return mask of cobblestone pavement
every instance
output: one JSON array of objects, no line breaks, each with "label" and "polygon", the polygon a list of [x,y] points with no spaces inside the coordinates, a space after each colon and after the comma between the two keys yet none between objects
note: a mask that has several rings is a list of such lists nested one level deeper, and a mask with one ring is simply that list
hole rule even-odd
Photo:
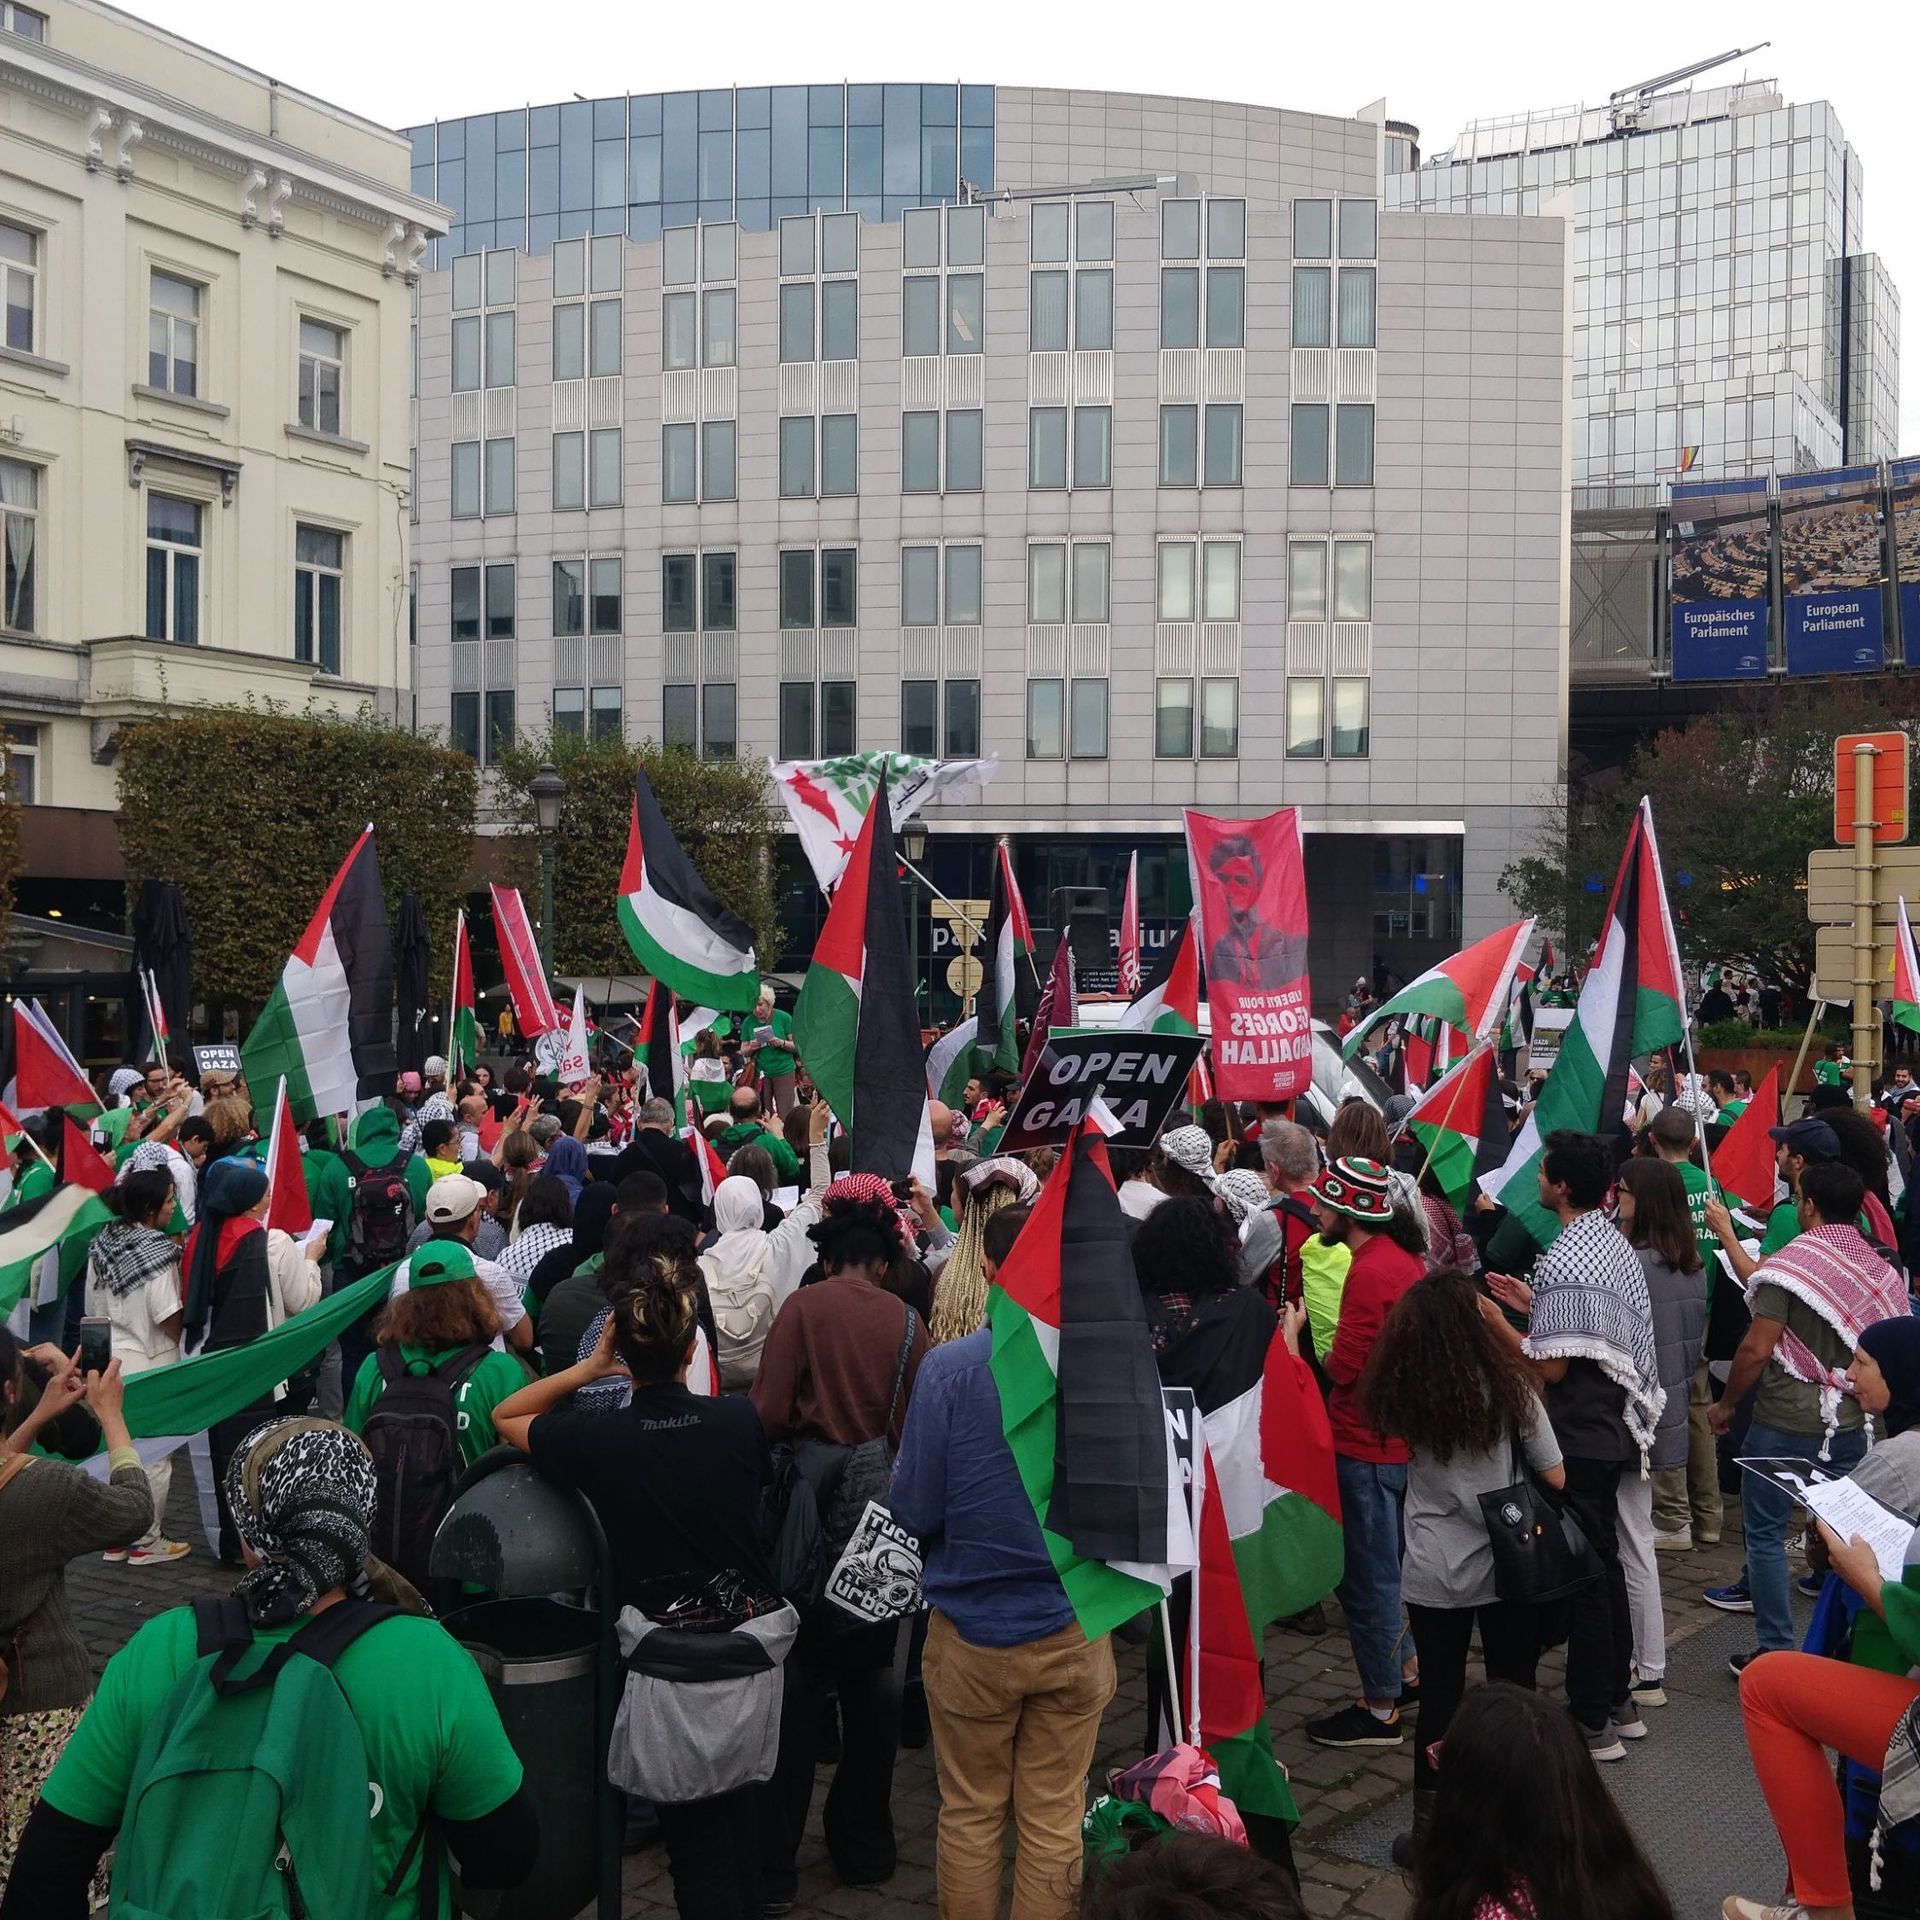
[{"label": "cobblestone pavement", "polygon": [[[1725,1545],[1706,1551],[1660,1557],[1668,1629],[1670,1706],[1647,1715],[1651,1737],[1606,1773],[1675,1895],[1680,1920],[1716,1913],[1721,1893],[1777,1891],[1782,1866],[1747,1760],[1725,1654],[1751,1642],[1747,1623],[1704,1606],[1700,1590],[1732,1578],[1740,1565],[1736,1508]],[[1352,1698],[1354,1679],[1337,1605],[1327,1603],[1328,1632],[1310,1637],[1275,1628],[1266,1643],[1270,1720],[1275,1750],[1290,1773],[1304,1817],[1294,1842],[1307,1912],[1315,1920],[1400,1920],[1408,1903],[1400,1873],[1383,1863],[1390,1833],[1405,1823],[1412,1768],[1412,1734],[1397,1751],[1343,1752],[1314,1747],[1301,1726]],[[937,1911],[933,1870],[938,1798],[930,1748],[900,1755],[895,1796],[901,1868],[886,1888],[852,1891],[835,1883],[818,1839],[818,1791],[796,1912],[849,1920],[882,1920]],[[170,1507],[170,1532],[194,1543],[194,1553],[172,1566],[137,1571],[96,1561],[75,1566],[68,1579],[76,1616],[102,1662],[152,1615],[230,1580],[202,1545],[185,1456],[179,1455]],[[1145,1680],[1140,1650],[1121,1647],[1119,1693],[1105,1724],[1096,1765],[1099,1775],[1140,1757],[1145,1720]],[[664,1855],[656,1845],[624,1862],[624,1920],[674,1920]],[[1557,1652],[1542,1665],[1541,1685],[1557,1690],[1562,1666]]]}]

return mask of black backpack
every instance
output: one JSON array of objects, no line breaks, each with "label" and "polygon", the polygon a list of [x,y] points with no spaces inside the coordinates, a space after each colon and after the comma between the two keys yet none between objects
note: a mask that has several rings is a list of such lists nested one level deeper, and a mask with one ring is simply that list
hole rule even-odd
[{"label": "black backpack", "polygon": [[415,1225],[412,1198],[405,1178],[406,1156],[382,1167],[371,1167],[350,1150],[343,1156],[348,1176],[350,1198],[347,1231],[347,1257],[362,1275],[403,1259]]},{"label": "black backpack", "polygon": [[457,1396],[491,1349],[476,1344],[420,1376],[409,1371],[397,1348],[383,1345],[376,1356],[384,1388],[365,1419],[361,1435],[374,1461],[377,1483],[377,1504],[370,1544],[372,1552],[424,1592],[428,1579],[428,1555],[436,1530],[449,1509],[463,1468],[458,1439]]}]

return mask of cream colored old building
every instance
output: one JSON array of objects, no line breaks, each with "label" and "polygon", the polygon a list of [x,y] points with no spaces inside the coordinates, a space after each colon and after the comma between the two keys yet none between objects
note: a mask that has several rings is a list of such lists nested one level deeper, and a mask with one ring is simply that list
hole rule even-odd
[{"label": "cream colored old building", "polygon": [[102,824],[73,814],[113,808],[116,734],[128,719],[162,707],[268,698],[301,709],[408,711],[408,555],[412,284],[445,215],[409,190],[409,145],[402,137],[91,0],[0,1],[0,521],[0,709],[16,788],[35,805],[24,836],[29,876],[65,844],[98,841]]}]

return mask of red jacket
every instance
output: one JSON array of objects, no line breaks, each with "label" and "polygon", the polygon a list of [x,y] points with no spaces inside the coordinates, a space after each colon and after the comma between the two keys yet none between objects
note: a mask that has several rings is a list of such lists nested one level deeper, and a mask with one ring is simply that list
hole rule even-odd
[{"label": "red jacket", "polygon": [[1334,1340],[1324,1366],[1333,1386],[1329,1410],[1336,1455],[1378,1464],[1403,1464],[1409,1455],[1404,1443],[1379,1436],[1363,1424],[1357,1412],[1354,1389],[1389,1312],[1408,1287],[1425,1274],[1425,1261],[1378,1232],[1354,1253],[1343,1292]]}]

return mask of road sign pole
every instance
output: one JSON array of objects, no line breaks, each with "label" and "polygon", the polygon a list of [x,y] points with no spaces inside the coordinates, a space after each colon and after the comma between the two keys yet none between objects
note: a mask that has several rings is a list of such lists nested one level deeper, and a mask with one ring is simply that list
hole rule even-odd
[{"label": "road sign pole", "polygon": [[1854,803],[1853,1048],[1854,1104],[1861,1110],[1870,1109],[1878,1033],[1874,925],[1875,836],[1874,765],[1880,749],[1864,739],[1853,744]]}]

